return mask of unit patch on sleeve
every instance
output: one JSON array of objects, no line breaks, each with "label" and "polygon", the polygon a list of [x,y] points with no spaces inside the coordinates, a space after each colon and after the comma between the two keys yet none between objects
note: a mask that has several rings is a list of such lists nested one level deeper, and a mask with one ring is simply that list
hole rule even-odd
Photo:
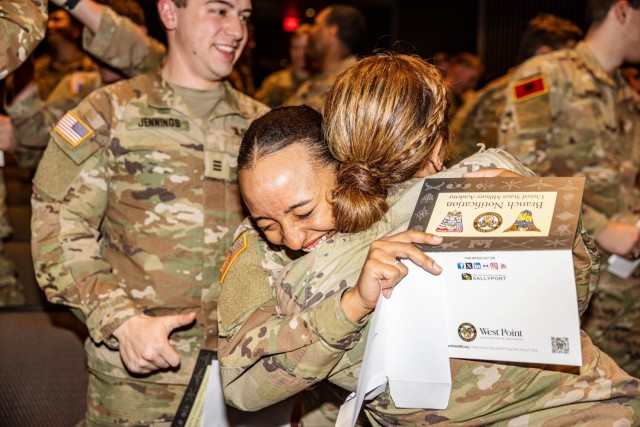
[{"label": "unit patch on sleeve", "polygon": [[77,116],[71,112],[67,112],[58,122],[54,130],[68,142],[71,146],[76,147],[93,134],[93,130],[87,125]]},{"label": "unit patch on sleeve", "polygon": [[519,102],[539,96],[548,93],[548,85],[544,76],[540,74],[518,81],[512,84],[512,94],[515,102]]},{"label": "unit patch on sleeve", "polygon": [[222,265],[219,270],[221,275],[220,283],[222,284],[233,262],[236,258],[247,246],[247,240],[245,232],[235,240],[230,249]]}]

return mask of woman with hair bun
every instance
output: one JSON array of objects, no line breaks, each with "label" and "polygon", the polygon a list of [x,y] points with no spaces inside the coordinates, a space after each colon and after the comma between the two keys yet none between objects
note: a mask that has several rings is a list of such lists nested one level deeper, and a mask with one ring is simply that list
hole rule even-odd
[{"label": "woman with hair bun", "polygon": [[[414,56],[383,54],[364,58],[340,75],[327,96],[324,109],[325,119],[306,106],[277,108],[252,123],[243,138],[238,161],[239,186],[252,217],[237,232],[238,237],[222,267],[222,289],[218,306],[220,338],[219,355],[225,396],[229,404],[249,412],[273,404],[326,379],[346,392],[355,391],[368,331],[368,321],[380,295],[388,296],[408,270],[397,258],[410,260],[435,275],[442,269],[411,243],[439,244],[442,238],[417,231],[406,231],[424,181],[430,177],[460,177],[468,171],[482,169],[475,176],[515,173],[531,177],[531,172],[503,150],[487,150],[445,171],[441,165],[449,146],[446,88],[436,68]],[[362,408],[373,425],[629,425],[640,422],[639,384],[582,335],[583,367],[576,369],[451,359],[452,389],[447,410],[403,409],[395,407],[388,389]],[[573,250],[579,308],[582,313],[597,282],[597,254],[594,243],[579,226]]]}]

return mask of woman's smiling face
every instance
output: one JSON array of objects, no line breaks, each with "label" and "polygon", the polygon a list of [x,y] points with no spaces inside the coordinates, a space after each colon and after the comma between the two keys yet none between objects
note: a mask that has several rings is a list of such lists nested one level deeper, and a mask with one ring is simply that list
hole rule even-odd
[{"label": "woman's smiling face", "polygon": [[320,243],[333,235],[335,227],[331,208],[331,198],[336,182],[335,167],[328,165],[324,166],[310,160],[304,145],[294,144],[286,148],[260,158],[249,168],[239,171],[239,181],[241,193],[253,219],[271,243],[285,246],[293,250],[312,250]]}]

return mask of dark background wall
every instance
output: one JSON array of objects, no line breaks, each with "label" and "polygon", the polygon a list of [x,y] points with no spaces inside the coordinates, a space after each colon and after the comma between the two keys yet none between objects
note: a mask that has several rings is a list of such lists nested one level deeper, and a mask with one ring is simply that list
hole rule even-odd
[{"label": "dark background wall", "polygon": [[[428,59],[438,52],[453,54],[464,51],[478,54],[486,64],[485,81],[501,75],[513,64],[522,32],[528,20],[540,13],[552,13],[575,22],[585,31],[584,11],[586,0],[468,0],[446,1],[408,0],[343,0],[339,2],[358,7],[366,16],[369,28],[365,54],[377,48],[391,48],[408,53],[416,53]],[[256,48],[253,54],[255,79],[258,84],[267,74],[285,65],[288,57],[288,46],[289,34],[282,29],[282,23],[285,13],[296,12],[301,22],[311,23],[314,19],[304,16],[307,9],[319,10],[334,2],[318,0],[253,0],[254,13],[252,20],[255,27]],[[157,20],[154,0],[139,0],[146,8],[151,33],[162,39],[163,31]]]}]

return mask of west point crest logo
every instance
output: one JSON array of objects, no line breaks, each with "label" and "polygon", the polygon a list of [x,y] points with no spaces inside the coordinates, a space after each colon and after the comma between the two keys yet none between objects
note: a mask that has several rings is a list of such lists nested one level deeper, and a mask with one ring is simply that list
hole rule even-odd
[{"label": "west point crest logo", "polygon": [[461,324],[458,328],[458,334],[460,338],[464,341],[469,342],[473,341],[477,335],[477,331],[474,325],[466,322]]}]

